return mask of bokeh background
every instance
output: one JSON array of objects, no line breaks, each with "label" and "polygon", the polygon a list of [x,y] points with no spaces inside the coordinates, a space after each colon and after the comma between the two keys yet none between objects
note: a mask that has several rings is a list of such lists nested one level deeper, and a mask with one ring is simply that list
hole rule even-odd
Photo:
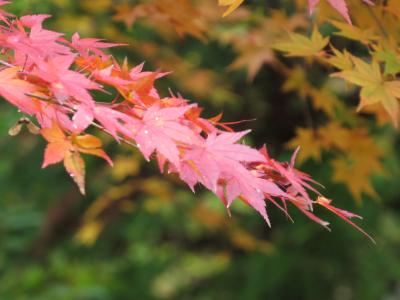
[{"label": "bokeh background", "polygon": [[[300,167],[325,185],[324,194],[335,200],[336,205],[363,215],[362,227],[377,240],[376,246],[341,220],[323,212],[322,216],[331,222],[332,232],[328,232],[293,210],[294,225],[277,210],[269,210],[273,226],[270,230],[260,217],[244,205],[236,202],[230,219],[222,204],[212,194],[200,189],[194,194],[173,176],[160,175],[155,163],[146,163],[134,149],[108,141],[106,149],[115,160],[115,167],[111,169],[102,160],[88,158],[87,175],[87,196],[83,197],[60,165],[41,170],[44,141],[24,131],[17,137],[10,137],[7,130],[22,116],[4,101],[0,103],[0,299],[10,300],[25,299],[190,299],[194,300],[219,299],[364,299],[400,300],[400,156],[395,151],[381,159],[386,174],[370,178],[379,198],[372,198],[364,194],[361,201],[356,201],[346,185],[332,182],[332,167],[326,163],[333,154],[326,150],[321,161],[307,160]],[[44,13],[54,15],[46,23],[47,27],[70,35],[77,30],[84,37],[98,37],[129,44],[111,52],[121,59],[127,56],[132,66],[145,61],[145,70],[173,71],[170,75],[158,82],[157,87],[167,95],[170,89],[205,106],[205,115],[211,117],[223,111],[225,121],[257,119],[243,124],[236,125],[236,129],[252,128],[251,144],[259,146],[266,142],[272,155],[282,160],[290,158],[291,151],[285,145],[294,137],[297,126],[306,126],[310,120],[319,121],[318,111],[309,110],[296,92],[281,91],[286,77],[274,67],[265,65],[254,71],[251,79],[240,61],[231,67],[248,40],[242,39],[232,42],[237,37],[243,37],[257,16],[273,9],[292,10],[292,1],[249,1],[248,6],[226,19],[221,18],[222,10],[216,8],[216,1],[201,1],[201,11],[206,17],[204,22],[183,29],[183,33],[162,23],[163,19],[128,18],[129,7],[136,1],[86,0],[14,0],[9,10],[18,15]],[[382,144],[400,145],[397,133],[388,125]]]}]

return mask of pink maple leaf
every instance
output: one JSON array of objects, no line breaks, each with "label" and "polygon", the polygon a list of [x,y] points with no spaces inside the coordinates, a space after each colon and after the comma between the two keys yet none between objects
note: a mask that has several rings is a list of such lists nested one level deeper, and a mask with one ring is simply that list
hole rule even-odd
[{"label": "pink maple leaf", "polygon": [[[30,15],[15,21],[8,31],[3,33],[1,37],[2,44],[9,47],[15,51],[15,56],[16,62],[24,65],[29,66],[35,62],[36,58],[42,59],[48,56],[53,56],[59,54],[72,54],[69,48],[57,42],[63,34],[56,32],[43,29],[42,22],[50,16],[46,15]],[[25,30],[24,26],[30,29],[29,33]]]},{"label": "pink maple leaf", "polygon": [[[222,172],[233,173],[236,167],[241,166],[240,162],[260,162],[265,161],[265,158],[257,151],[245,145],[237,144],[235,143],[250,131],[244,131],[235,133],[225,132],[218,135],[212,132],[202,144],[194,145],[192,149],[188,150],[183,159],[188,163],[192,170],[186,169],[187,172],[194,172],[197,176],[197,180],[210,190],[216,193],[217,191],[217,184]],[[183,177],[193,177],[193,174],[183,174]]]},{"label": "pink maple leaf", "polygon": [[121,78],[117,76],[116,77],[114,71],[116,66],[112,65],[102,69],[98,69],[93,72],[93,76],[96,80],[101,82],[107,84],[120,88],[129,84],[133,82],[132,81]]},{"label": "pink maple leaf", "polygon": [[309,196],[306,189],[313,191],[318,194],[319,194],[317,190],[310,185],[309,182],[315,183],[307,174],[300,172],[294,168],[294,164],[299,148],[296,150],[292,156],[290,164],[283,164],[274,160],[270,158],[265,146],[259,151],[266,157],[267,162],[264,166],[265,170],[272,170],[278,173],[281,177],[280,184],[284,186],[288,193],[295,197],[299,195],[305,200],[308,204],[309,209],[312,210],[312,201]]},{"label": "pink maple leaf", "polygon": [[93,38],[80,38],[79,34],[75,33],[72,37],[71,42],[71,47],[75,49],[81,54],[83,55],[87,55],[89,51],[93,52],[95,54],[100,56],[104,55],[103,51],[99,50],[109,48],[120,46],[125,44],[109,43],[105,42],[101,39]]},{"label": "pink maple leaf", "polygon": [[53,31],[47,30],[42,28],[42,22],[47,17],[39,15],[40,16],[33,25],[30,32],[29,36],[30,46],[37,50],[43,57],[48,56],[53,56],[57,54],[62,54],[67,55],[71,53],[70,49],[68,47],[61,44],[56,41],[64,35],[64,34]]},{"label": "pink maple leaf", "polygon": [[94,116],[96,120],[100,122],[100,124],[104,127],[105,131],[112,135],[117,141],[120,141],[119,133],[126,137],[133,138],[133,129],[136,128],[136,120],[131,116],[116,110],[108,106],[102,105],[97,105],[94,109]]},{"label": "pink maple leaf", "polygon": [[57,105],[47,103],[39,102],[36,109],[35,115],[39,123],[42,128],[51,128],[54,121],[56,119],[60,127],[66,129],[67,131],[74,132],[76,129],[71,120],[68,114],[70,112],[65,108],[61,107]]},{"label": "pink maple leaf", "polygon": [[100,89],[99,85],[90,80],[84,75],[78,72],[70,70],[70,67],[74,61],[75,57],[71,56],[59,55],[48,59],[44,61],[40,61],[37,65],[37,67],[32,73],[50,84],[51,90],[57,100],[62,103],[66,101],[69,97],[73,97],[77,100],[89,104],[92,102],[92,98],[88,90]]},{"label": "pink maple leaf", "polygon": [[36,110],[35,105],[31,98],[25,95],[32,92],[35,90],[35,86],[25,81],[21,80],[17,78],[18,68],[14,67],[15,68],[7,68],[0,71],[0,95],[17,107],[23,112],[29,114],[33,114]]},{"label": "pink maple leaf", "polygon": [[319,198],[318,196],[316,203],[324,207],[341,218],[346,222],[355,228],[362,233],[367,237],[374,243],[376,243],[374,239],[361,228],[349,219],[353,218],[357,218],[362,219],[362,217],[358,215],[352,213],[335,207],[331,205],[331,200],[321,196]]},{"label": "pink maple leaf", "polygon": [[233,163],[234,170],[228,173],[226,171],[222,172],[221,177],[224,178],[225,184],[225,195],[221,199],[226,201],[226,206],[229,207],[237,197],[239,197],[256,210],[265,220],[269,226],[271,226],[266,209],[265,195],[277,197],[287,197],[287,194],[280,189],[275,183],[257,177],[250,171],[241,164],[237,163]]},{"label": "pink maple leaf", "polygon": [[82,104],[76,106],[77,108],[75,113],[73,117],[72,118],[73,126],[75,133],[80,133],[84,131],[93,121],[94,117],[94,113],[93,106],[91,105],[87,105],[86,103],[82,103]]},{"label": "pink maple leaf", "polygon": [[180,107],[164,108],[160,108],[159,105],[153,105],[144,112],[142,120],[137,121],[134,138],[141,152],[142,152],[146,159],[149,159],[150,155],[156,150],[161,154],[178,169],[180,168],[180,163],[179,152],[176,143],[192,144],[198,142],[199,139],[190,128],[182,124],[181,117],[194,105],[188,105]]},{"label": "pink maple leaf", "polygon": [[39,14],[35,15],[29,15],[23,16],[20,18],[21,24],[29,28],[31,28],[35,26],[40,26],[41,28],[43,21],[51,17],[51,15],[45,14]]},{"label": "pink maple leaf", "polygon": [[197,145],[186,153],[184,157],[185,162],[180,173],[181,179],[188,183],[192,188],[198,181],[219,196],[228,209],[235,199],[239,197],[261,214],[268,224],[270,224],[266,209],[265,196],[282,197],[289,196],[283,191],[273,182],[258,177],[259,175],[256,171],[252,171],[247,168],[245,164],[265,162],[265,157],[255,150],[245,145],[237,143],[248,131],[234,133],[228,132],[224,132],[218,135],[215,132],[210,134],[203,145]]}]

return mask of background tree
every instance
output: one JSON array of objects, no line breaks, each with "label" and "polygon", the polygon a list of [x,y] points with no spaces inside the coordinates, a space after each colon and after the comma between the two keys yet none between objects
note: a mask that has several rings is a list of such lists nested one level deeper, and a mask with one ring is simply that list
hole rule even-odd
[{"label": "background tree", "polygon": [[[201,1],[201,5],[189,6],[197,23],[186,30],[172,17],[179,12],[162,11],[162,1],[154,1],[158,6],[145,5],[139,10],[118,7],[116,19],[124,12],[133,18],[133,29],[125,31],[119,23],[111,23],[112,8],[110,0],[93,7],[90,3],[47,2],[25,4],[21,1],[12,5],[17,14],[50,12],[58,8],[51,28],[71,28],[71,33],[79,29],[82,36],[99,36],[115,42],[132,42],[133,48],[116,49],[116,55],[132,51],[132,60],[139,62],[146,59],[148,69],[177,70],[158,88],[179,90],[188,98],[210,101],[205,112],[211,117],[216,109],[224,110],[224,119],[230,120],[258,118],[257,122],[239,125],[234,128],[254,127],[252,137],[255,145],[267,140],[272,153],[287,159],[289,154],[281,148],[296,132],[298,137],[287,145],[302,144],[304,168],[327,186],[325,194],[347,208],[352,207],[351,197],[343,185],[329,184],[329,178],[341,178],[355,197],[361,200],[362,192],[379,195],[383,202],[364,201],[361,207],[353,208],[362,214],[367,221],[365,226],[379,241],[375,248],[332,218],[336,230],[328,235],[318,227],[305,222],[293,212],[297,223],[293,225],[272,211],[273,230],[266,232],[264,224],[239,205],[234,208],[235,219],[229,219],[210,193],[197,194],[196,199],[172,177],[168,180],[158,178],[155,166],[144,165],[128,146],[122,152],[112,145],[106,146],[109,153],[120,153],[110,176],[107,166],[90,159],[88,170],[92,182],[84,202],[63,176],[60,167],[37,173],[41,157],[38,139],[22,132],[24,138],[4,139],[1,151],[10,158],[1,162],[4,216],[2,220],[5,235],[3,258],[5,269],[1,289],[10,297],[36,294],[40,298],[50,298],[55,296],[93,298],[193,298],[222,297],[258,299],[270,296],[275,298],[296,297],[311,299],[323,296],[373,299],[386,295],[396,295],[396,282],[399,270],[396,254],[398,216],[395,211],[397,190],[395,176],[398,171],[398,157],[395,152],[396,132],[391,125],[378,126],[386,117],[381,112],[379,122],[370,117],[354,113],[359,93],[345,87],[340,80],[327,78],[327,74],[335,72],[329,65],[343,63],[340,55],[348,58],[350,68],[337,75],[355,83],[351,76],[366,64],[376,69],[365,51],[376,45],[359,46],[340,38],[327,50],[326,36],[335,31],[330,25],[321,25],[310,40],[321,40],[321,46],[306,47],[312,28],[305,3],[298,2],[296,14],[293,5],[250,3],[249,7],[241,7],[226,18],[220,19],[223,11],[216,11],[216,1]],[[294,51],[299,47],[308,56],[307,61],[282,58],[273,48],[285,51],[285,45]],[[19,117],[9,106],[4,106],[2,126],[4,134]],[[333,11],[321,2],[314,16],[324,21]],[[386,178],[376,177],[373,191],[369,177],[373,172],[386,174]],[[75,231],[78,242],[95,245],[86,249],[69,239]],[[238,278],[243,285],[242,292],[238,294],[231,286]],[[350,15],[354,25],[362,9],[352,10],[350,5]],[[253,82],[247,83],[242,67],[247,67]],[[284,26],[301,34],[287,37]],[[15,277],[22,278],[23,288],[16,289]],[[51,178],[60,178],[56,186],[45,184]],[[377,6],[371,8],[375,14],[383,7]],[[382,269],[385,275],[376,280],[376,276]],[[307,157],[321,158],[322,162],[315,162]],[[340,26],[348,26],[338,15]],[[47,217],[42,216],[46,208],[50,208]],[[280,12],[272,12],[271,8],[280,8]],[[345,47],[352,52],[346,56]],[[36,236],[41,225],[41,235]],[[319,30],[325,37],[318,37]],[[54,201],[64,195],[65,199]],[[305,276],[296,276],[301,271]]]}]

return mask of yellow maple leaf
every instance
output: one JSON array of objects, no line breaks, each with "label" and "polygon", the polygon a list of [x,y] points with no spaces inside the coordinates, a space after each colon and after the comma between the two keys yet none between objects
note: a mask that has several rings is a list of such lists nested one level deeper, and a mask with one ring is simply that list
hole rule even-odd
[{"label": "yellow maple leaf", "polygon": [[229,6],[225,12],[224,11],[223,17],[225,17],[232,13],[235,10],[245,1],[243,0],[218,0],[218,4],[221,6]]},{"label": "yellow maple leaf", "polygon": [[238,52],[238,56],[230,66],[231,69],[240,69],[244,67],[248,70],[248,80],[251,81],[256,75],[264,64],[269,64],[285,73],[285,66],[278,62],[276,56],[275,52],[272,48],[272,45],[288,35],[286,30],[293,31],[300,28],[304,28],[308,26],[307,20],[301,15],[287,16],[283,11],[272,11],[270,17],[260,20],[256,27],[240,32],[234,29],[224,32],[220,37],[221,42],[226,43],[231,43],[236,52]]},{"label": "yellow maple leaf", "polygon": [[181,36],[188,34],[193,36],[201,40],[205,41],[205,37],[204,35],[206,28],[204,21],[200,18],[201,15],[197,7],[193,6],[190,1],[186,0],[176,0],[172,6],[171,1],[167,0],[155,0],[154,3],[162,18],[166,17],[169,22],[174,28],[177,33]]},{"label": "yellow maple leaf", "polygon": [[387,124],[391,123],[391,121],[390,117],[386,112],[382,106],[378,104],[374,104],[376,105],[370,105],[366,107],[363,110],[364,113],[370,114],[374,115],[376,123],[379,126],[383,126]]},{"label": "yellow maple leaf", "polygon": [[377,36],[372,28],[360,28],[354,25],[351,25],[347,23],[331,20],[330,23],[340,30],[334,34],[340,36],[350,39],[362,42],[362,43],[366,44],[372,41],[379,39],[379,36]]},{"label": "yellow maple leaf", "polygon": [[307,76],[304,68],[300,66],[296,66],[292,69],[290,69],[288,75],[287,73],[287,78],[282,87],[283,92],[289,92],[296,91],[301,98],[304,99],[310,93],[311,89],[311,85],[309,84]]},{"label": "yellow maple leaf", "polygon": [[398,123],[399,106],[398,101],[400,97],[400,80],[386,80],[383,75],[379,65],[376,61],[372,61],[370,64],[356,57],[352,56],[352,59],[354,67],[350,70],[345,70],[341,72],[333,74],[332,76],[339,77],[344,79],[351,83],[361,87],[360,94],[360,102],[358,108],[358,112],[366,106],[378,103],[382,104],[387,113],[389,114],[395,127],[397,127]]},{"label": "yellow maple leaf", "polygon": [[284,41],[276,43],[273,46],[274,49],[284,52],[288,56],[298,56],[302,57],[317,56],[322,56],[324,53],[323,49],[326,47],[329,42],[329,37],[323,37],[316,27],[315,27],[310,38],[306,36],[301,34],[288,32],[289,40]]},{"label": "yellow maple leaf", "polygon": [[287,143],[286,146],[291,149],[296,149],[300,144],[301,150],[298,155],[298,163],[302,163],[311,157],[317,161],[321,161],[321,153],[324,148],[323,142],[317,137],[316,133],[313,129],[305,128],[296,128],[296,136]]},{"label": "yellow maple leaf", "polygon": [[303,147],[299,154],[299,162],[301,163],[310,158],[320,161],[321,157],[323,151],[329,151],[335,154],[335,158],[331,162],[333,170],[332,179],[335,182],[345,184],[349,191],[357,201],[360,201],[363,193],[375,198],[379,198],[373,187],[370,180],[372,175],[377,174],[385,175],[383,167],[380,161],[383,156],[383,152],[368,134],[367,130],[359,128],[353,129],[343,127],[339,122],[329,122],[328,124],[316,130],[304,128],[300,128],[296,129],[296,137],[287,143],[286,146],[293,149],[299,145]]},{"label": "yellow maple leaf", "polygon": [[377,174],[385,175],[383,167],[380,161],[383,156],[383,151],[376,144],[365,129],[358,128],[356,129],[347,129],[347,138],[341,147],[345,155],[334,159],[331,163],[333,167],[333,174],[332,179],[336,182],[345,184],[351,193],[357,201],[361,201],[362,192],[374,198],[379,198],[370,181],[372,175]]},{"label": "yellow maple leaf", "polygon": [[341,183],[345,184],[354,198],[360,203],[362,198],[362,192],[374,198],[379,198],[373,187],[370,181],[370,173],[367,166],[364,161],[358,160],[354,161],[350,161],[345,158],[335,158],[331,163],[333,167],[333,175],[332,179],[334,182]]},{"label": "yellow maple leaf", "polygon": [[322,127],[318,128],[318,135],[322,140],[323,146],[324,144],[325,149],[332,149],[334,148],[346,152],[349,148],[349,143],[352,143],[351,136],[351,130],[342,126],[340,123],[333,121]]},{"label": "yellow maple leaf", "polygon": [[313,107],[318,110],[320,110],[327,114],[330,117],[334,117],[336,108],[340,106],[340,100],[326,88],[320,89],[322,90],[312,88],[309,93],[309,94],[311,98]]},{"label": "yellow maple leaf", "polygon": [[165,33],[169,27],[173,28],[179,36],[183,37],[186,35],[190,35],[204,41],[206,40],[204,34],[206,30],[206,25],[197,7],[193,6],[189,0],[176,0],[173,6],[170,0],[155,0],[147,3],[143,3],[136,5],[126,4],[128,3],[122,4],[116,7],[117,12],[113,19],[115,20],[124,22],[127,27],[131,27],[138,19],[144,19],[146,23],[153,25],[154,28]]},{"label": "yellow maple leaf", "polygon": [[351,59],[351,55],[346,49],[342,52],[331,46],[331,49],[333,53],[333,55],[328,58],[327,62],[338,69],[343,70],[351,70],[353,67],[353,63]]}]

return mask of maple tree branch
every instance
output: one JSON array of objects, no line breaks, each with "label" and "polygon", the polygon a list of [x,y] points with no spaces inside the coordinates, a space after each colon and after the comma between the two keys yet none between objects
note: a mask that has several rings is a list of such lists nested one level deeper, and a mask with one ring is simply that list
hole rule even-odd
[{"label": "maple tree branch", "polygon": [[[26,95],[54,105],[57,105],[67,109],[70,113],[74,113],[77,111],[72,108],[64,104],[59,103],[51,100],[51,98],[29,93],[26,94]],[[98,123],[92,120],[91,125],[97,128],[111,136],[115,136],[111,133],[101,125]],[[121,136],[117,135],[118,139],[119,139],[126,144],[135,148],[139,147],[134,143]]]},{"label": "maple tree branch", "polygon": [[[161,170],[167,162],[169,171],[175,173],[193,189],[197,183],[201,183],[220,198],[228,210],[232,201],[239,198],[257,210],[270,227],[266,204],[270,197],[280,198],[284,204],[283,210],[286,214],[286,202],[292,203],[311,219],[325,227],[329,224],[313,214],[313,204],[317,203],[324,206],[362,232],[358,226],[347,220],[357,215],[334,208],[326,198],[318,198],[317,202],[310,199],[309,191],[321,195],[313,186],[314,180],[306,174],[298,171],[293,167],[299,147],[294,153],[289,163],[282,163],[270,158],[267,148],[256,149],[238,141],[250,131],[231,132],[229,126],[237,122],[221,123],[217,117],[214,125],[199,114],[203,108],[197,106],[191,115],[185,115],[193,106],[179,95],[176,99],[161,98],[153,82],[164,74],[159,72],[144,72],[142,64],[130,69],[127,59],[121,67],[113,56],[104,56],[102,49],[113,47],[118,44],[106,43],[99,39],[81,39],[77,33],[70,41],[60,37],[62,33],[47,31],[40,26],[47,16],[40,15],[32,16],[10,23],[1,9],[0,17],[7,26],[0,28],[7,41],[4,53],[10,52],[10,59],[0,57],[2,84],[0,94],[13,105],[32,114],[43,128],[41,134],[55,149],[45,151],[44,167],[63,159],[66,170],[78,186],[82,194],[85,194],[85,163],[79,153],[95,155],[104,158],[112,165],[112,161],[101,148],[101,142],[95,135],[86,135],[86,127],[92,126],[120,141],[136,148],[140,147],[140,151],[148,161],[153,154],[158,154],[158,163]],[[324,57],[328,41],[316,28],[308,42],[298,42],[292,37],[294,48],[305,45],[305,50],[295,50],[292,54],[291,45],[283,47],[292,55]],[[304,108],[306,122],[314,129],[310,88],[313,84],[306,82],[309,76],[305,73],[302,85],[307,97]],[[107,88],[117,91],[116,98],[108,103],[93,100],[91,90],[101,90],[109,95],[113,95]],[[296,69],[287,66],[279,61],[271,65],[285,76],[296,75]],[[334,7],[351,24],[347,9]],[[23,94],[30,98],[21,99],[36,103],[15,102],[13,97],[19,97]],[[127,110],[123,103],[116,103],[120,96],[131,102]],[[40,37],[45,37],[41,44],[32,38],[35,33]],[[63,89],[63,93],[58,100],[54,88]],[[235,9],[244,0],[236,0],[231,8]],[[235,191],[232,193],[219,193],[218,189]],[[138,99],[128,96],[127,92],[137,95]],[[54,127],[48,128],[47,121],[52,121]],[[117,115],[100,117],[99,113]],[[192,29],[188,33],[200,38]],[[37,103],[34,108],[25,105]],[[29,31],[29,38],[21,39],[21,35],[26,37]],[[81,138],[80,144],[73,139]],[[35,67],[42,71],[37,74]],[[111,107],[102,110],[107,104]],[[0,1],[1,7],[6,1]],[[218,125],[227,131],[218,129]]]}]

